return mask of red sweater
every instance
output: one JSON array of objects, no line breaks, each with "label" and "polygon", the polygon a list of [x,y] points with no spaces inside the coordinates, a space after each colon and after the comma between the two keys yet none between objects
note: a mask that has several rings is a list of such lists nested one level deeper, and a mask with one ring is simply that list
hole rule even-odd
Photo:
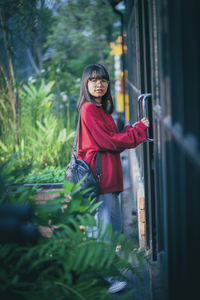
[{"label": "red sweater", "polygon": [[96,176],[96,152],[101,151],[101,169],[100,186],[101,194],[115,192],[123,192],[123,182],[122,169],[120,157],[120,152],[124,151],[125,149],[134,148],[146,139],[146,127],[140,120],[139,124],[134,127],[127,125],[123,132],[119,133],[116,125],[111,115],[107,114],[102,107],[98,107],[91,103],[85,102],[82,107],[81,112],[81,120],[79,130],[77,158],[82,159],[89,165],[95,176]]}]

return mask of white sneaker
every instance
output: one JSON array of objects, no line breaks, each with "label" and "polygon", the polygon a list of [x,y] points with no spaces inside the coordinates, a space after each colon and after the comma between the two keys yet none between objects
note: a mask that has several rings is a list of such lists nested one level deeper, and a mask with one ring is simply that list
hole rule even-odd
[{"label": "white sneaker", "polygon": [[127,282],[123,281],[121,281],[115,280],[109,288],[108,291],[110,293],[116,293],[120,291],[125,288],[125,287],[127,284]]}]

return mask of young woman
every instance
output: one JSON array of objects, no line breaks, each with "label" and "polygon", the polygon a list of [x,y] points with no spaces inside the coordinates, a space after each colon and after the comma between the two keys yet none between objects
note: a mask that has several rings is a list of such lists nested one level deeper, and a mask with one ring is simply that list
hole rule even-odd
[{"label": "young woman", "polygon": [[[143,142],[146,138],[146,130],[149,125],[149,121],[146,117],[132,125],[127,125],[122,132],[118,132],[118,129],[111,115],[113,111],[113,104],[110,89],[109,75],[105,67],[99,64],[91,64],[83,72],[80,92],[80,96],[78,101],[77,108],[81,116],[78,139],[77,157],[84,160],[90,167],[96,177],[96,153],[100,151],[101,158],[100,194],[96,201],[103,201],[95,217],[98,223],[102,220],[104,229],[107,224],[111,225],[113,230],[121,233],[122,225],[121,213],[119,199],[119,193],[123,191],[123,184],[122,169],[120,157],[120,153],[126,149],[133,148]],[[125,286],[124,282],[115,281],[109,290],[111,292],[117,292]]]}]

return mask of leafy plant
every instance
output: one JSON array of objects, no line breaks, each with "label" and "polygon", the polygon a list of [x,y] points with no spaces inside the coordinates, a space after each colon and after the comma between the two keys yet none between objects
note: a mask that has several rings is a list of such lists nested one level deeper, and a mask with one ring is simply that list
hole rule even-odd
[{"label": "leafy plant", "polygon": [[58,119],[53,115],[49,115],[44,118],[43,122],[37,121],[37,129],[33,129],[34,135],[28,137],[28,145],[27,150],[29,154],[33,158],[34,164],[42,166],[53,165],[66,165],[70,157],[72,145],[71,140],[75,135],[75,131],[67,132],[67,128],[60,128]]},{"label": "leafy plant", "polygon": [[37,123],[36,125],[37,120],[42,120],[42,117],[48,114],[50,106],[51,108],[53,103],[52,100],[53,95],[51,92],[54,82],[52,81],[48,82],[48,84],[47,84],[42,80],[39,87],[36,86],[30,82],[26,85],[25,83],[19,90],[19,92],[21,111],[21,118],[22,118],[21,122],[26,119],[27,121],[27,118],[31,118],[31,123],[33,127],[37,127]]},{"label": "leafy plant", "polygon": [[26,183],[30,184],[39,183],[60,183],[64,181],[65,169],[65,168],[49,166],[45,167],[47,168],[41,170],[41,169],[34,168],[29,174],[25,176],[19,177],[16,179],[15,183]]},{"label": "leafy plant", "polygon": [[66,166],[66,165],[70,158],[72,145],[72,140],[74,136],[74,132],[71,128],[69,123],[65,128],[62,120],[52,112],[53,108],[52,95],[51,90],[53,86],[54,82],[50,82],[46,85],[43,80],[39,86],[29,83],[28,85],[24,85],[19,89],[20,109],[18,124],[18,141],[16,142],[15,138],[7,132],[3,135],[3,139],[0,142],[1,159],[4,160],[12,155],[13,151],[19,153],[18,158],[19,160],[32,162],[34,167],[38,166],[42,169],[48,165]]},{"label": "leafy plant", "polygon": [[[26,201],[31,201],[35,213],[32,220],[40,229],[43,234],[35,245],[14,243],[10,244],[0,244],[0,258],[1,262],[0,271],[0,294],[3,299],[10,297],[16,299],[45,299],[96,300],[112,299],[107,291],[108,284],[104,277],[113,276],[126,276],[121,274],[121,270],[126,269],[135,274],[139,274],[140,267],[144,258],[144,254],[137,250],[133,250],[133,245],[123,234],[118,237],[116,233],[112,233],[111,229],[109,226],[104,233],[102,227],[100,224],[98,238],[90,237],[87,233],[88,228],[96,225],[93,216],[100,203],[96,204],[91,200],[84,197],[85,192],[79,193],[80,183],[76,185],[65,181],[63,190],[55,191],[60,194],[56,199],[50,200],[41,204],[33,202],[32,192],[27,194],[23,188],[21,194],[26,193]],[[19,193],[15,195],[15,201],[18,202],[18,196],[25,200]],[[121,245],[119,252],[115,252],[116,246]],[[43,233],[48,230],[49,236]]]}]

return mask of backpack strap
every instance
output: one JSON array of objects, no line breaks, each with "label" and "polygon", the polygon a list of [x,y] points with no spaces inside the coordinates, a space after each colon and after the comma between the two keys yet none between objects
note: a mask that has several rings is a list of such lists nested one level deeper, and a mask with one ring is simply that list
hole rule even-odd
[{"label": "backpack strap", "polygon": [[[79,114],[77,126],[76,131],[76,133],[72,149],[72,153],[71,157],[74,157],[76,160],[77,146],[78,138],[78,134],[80,123],[80,114]],[[101,173],[101,155],[99,151],[96,154],[96,174],[99,182],[100,179]]]}]

